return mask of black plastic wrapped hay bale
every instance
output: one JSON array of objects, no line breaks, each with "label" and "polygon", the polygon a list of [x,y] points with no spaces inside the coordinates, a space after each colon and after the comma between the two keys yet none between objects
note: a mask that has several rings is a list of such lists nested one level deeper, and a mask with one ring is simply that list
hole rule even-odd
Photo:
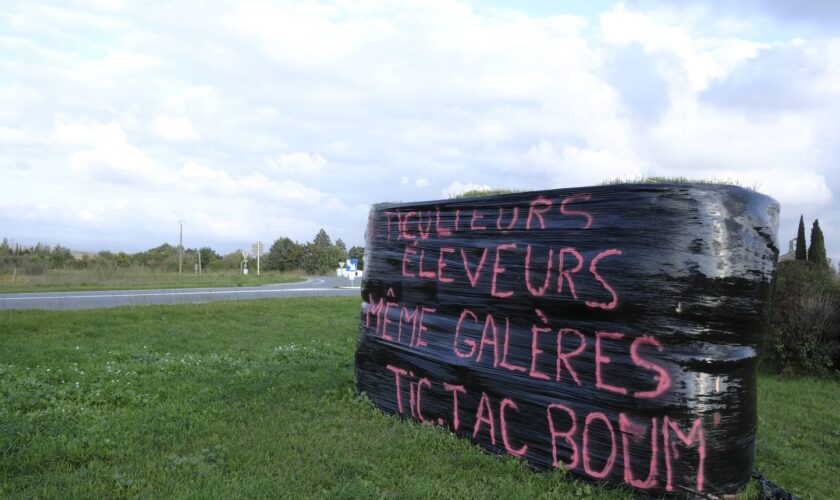
[{"label": "black plastic wrapped hay bale", "polygon": [[590,187],[406,204],[380,204],[371,210],[367,236],[360,331],[356,354],[356,387],[384,411],[451,429],[492,451],[520,456],[537,468],[565,467],[586,478],[626,484],[653,493],[677,492],[715,494],[732,492],[750,480],[754,462],[756,423],[756,361],[768,329],[770,298],[777,259],[778,203],[766,196],[733,186],[644,184]]}]

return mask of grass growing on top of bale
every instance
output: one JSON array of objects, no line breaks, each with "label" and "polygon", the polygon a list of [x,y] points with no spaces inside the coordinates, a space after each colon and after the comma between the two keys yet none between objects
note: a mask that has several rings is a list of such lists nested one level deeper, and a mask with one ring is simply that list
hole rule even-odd
[{"label": "grass growing on top of bale", "polygon": [[[622,177],[606,180],[600,183],[600,185],[645,184],[708,184],[729,185],[739,187],[753,191],[758,191],[758,185],[747,186],[734,179],[727,179],[707,178],[703,179],[680,176],[671,177],[657,176],[646,176],[642,175],[637,177]],[[458,199],[478,197],[519,193],[527,191],[522,189],[496,188],[478,189],[470,190],[456,194],[450,194],[449,199]]]},{"label": "grass growing on top of bale", "polygon": [[753,191],[757,191],[759,186],[755,185],[750,186],[742,185],[737,179],[718,179],[714,177],[702,179],[698,178],[692,178],[681,176],[670,177],[658,176],[646,176],[642,175],[637,177],[621,177],[603,181],[601,185],[639,184],[708,184],[729,185],[739,187]]},{"label": "grass growing on top of bale", "polygon": [[519,193],[525,191],[520,189],[494,188],[490,188],[488,189],[473,189],[456,194],[450,195],[450,199],[457,199],[477,197]]}]

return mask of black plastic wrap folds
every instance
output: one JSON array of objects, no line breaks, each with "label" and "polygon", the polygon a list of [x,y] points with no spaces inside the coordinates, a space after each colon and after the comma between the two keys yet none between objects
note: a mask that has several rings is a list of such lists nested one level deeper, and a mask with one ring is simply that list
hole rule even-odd
[{"label": "black plastic wrap folds", "polygon": [[720,494],[732,492],[750,479],[754,463],[756,424],[756,363],[768,329],[772,287],[777,261],[778,204],[767,196],[728,185],[646,185],[602,186],[406,204],[382,204],[372,207],[367,232],[360,331],[356,354],[356,387],[386,412],[451,429],[492,451],[520,456],[539,469],[564,467],[585,478],[627,484],[650,493]]}]

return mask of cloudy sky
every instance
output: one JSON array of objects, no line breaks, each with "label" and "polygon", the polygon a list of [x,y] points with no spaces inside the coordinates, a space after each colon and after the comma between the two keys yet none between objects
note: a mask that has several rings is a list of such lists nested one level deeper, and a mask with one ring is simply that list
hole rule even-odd
[{"label": "cloudy sky", "polygon": [[222,253],[285,236],[308,242],[320,228],[352,245],[360,245],[370,203],[437,199],[476,186],[536,189],[596,184],[615,177],[684,176],[735,180],[774,197],[783,205],[780,235],[784,252],[801,214],[820,221],[834,262],[840,257],[840,5],[835,2],[753,0],[671,4],[657,1],[513,2],[439,0],[343,2],[103,0],[67,1],[4,0],[0,9],[0,235],[25,244],[39,241],[84,250],[141,250],[166,242],[177,243],[179,219],[185,221],[185,246],[210,245]]}]

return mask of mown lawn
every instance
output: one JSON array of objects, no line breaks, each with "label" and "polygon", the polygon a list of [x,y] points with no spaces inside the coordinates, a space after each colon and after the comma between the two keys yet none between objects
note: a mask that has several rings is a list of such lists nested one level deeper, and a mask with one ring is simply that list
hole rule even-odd
[{"label": "mown lawn", "polygon": [[95,268],[79,270],[65,269],[51,269],[39,275],[28,275],[0,272],[0,293],[15,293],[77,291],[131,290],[144,289],[220,287],[251,286],[294,282],[303,280],[303,272],[288,272],[264,271],[258,276],[253,272],[247,276],[235,271],[208,271],[199,275],[192,272],[161,272],[139,267],[126,268],[106,269]]},{"label": "mown lawn", "polygon": [[[0,311],[0,497],[181,497],[478,498],[632,498],[628,491],[576,481],[563,472],[534,473],[516,460],[491,455],[439,428],[417,425],[381,414],[353,392],[353,360],[359,305],[358,298],[294,299],[70,312]],[[761,376],[758,470],[790,491],[816,498],[832,497],[840,468],[840,383]]]}]

